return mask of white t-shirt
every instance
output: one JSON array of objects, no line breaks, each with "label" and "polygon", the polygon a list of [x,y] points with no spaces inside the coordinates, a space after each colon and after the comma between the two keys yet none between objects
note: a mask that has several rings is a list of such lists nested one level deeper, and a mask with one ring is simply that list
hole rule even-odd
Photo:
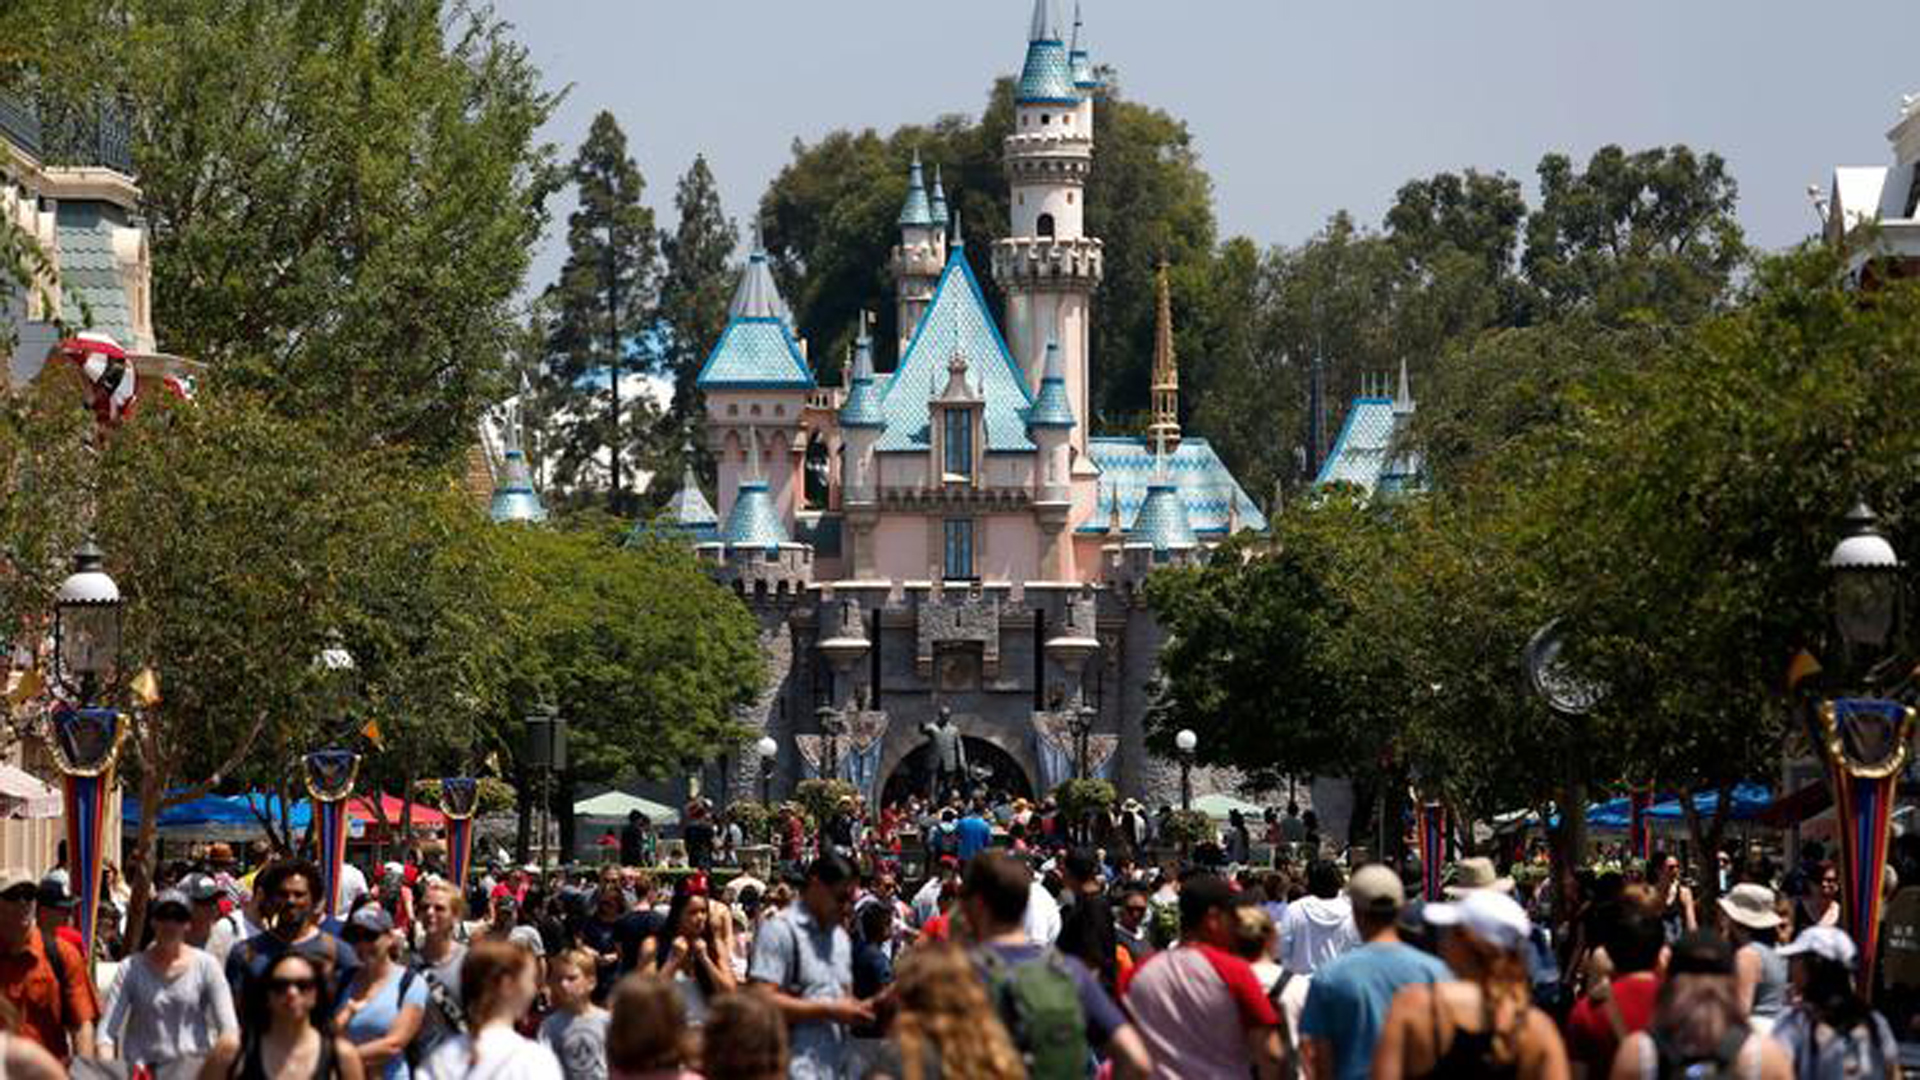
[{"label": "white t-shirt", "polygon": [[369,891],[366,879],[362,871],[351,863],[343,863],[338,887],[337,910],[343,915],[352,910],[354,903]]},{"label": "white t-shirt", "polygon": [[1030,883],[1029,899],[1022,925],[1030,942],[1050,946],[1056,941],[1062,928],[1062,918],[1059,905],[1052,895],[1037,879]]},{"label": "white t-shirt", "polygon": [[461,1034],[448,1038],[425,1059],[415,1074],[417,1080],[564,1080],[560,1065],[551,1050],[537,1042],[524,1038],[506,1025],[494,1024],[483,1029],[477,1037]]}]

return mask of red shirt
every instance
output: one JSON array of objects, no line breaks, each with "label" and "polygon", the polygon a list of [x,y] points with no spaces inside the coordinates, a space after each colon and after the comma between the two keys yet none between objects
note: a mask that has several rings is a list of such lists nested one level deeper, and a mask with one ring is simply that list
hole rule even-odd
[{"label": "red shirt", "polygon": [[64,1000],[61,991],[62,980],[47,960],[38,928],[30,929],[24,950],[0,955],[0,993],[11,1002],[20,1019],[16,1033],[40,1044],[63,1063],[71,1056],[66,1028],[97,1019],[98,1012],[87,967],[79,949],[55,937],[66,977]]},{"label": "red shirt", "polygon": [[[1615,1037],[1607,1009],[1593,1001],[1590,996],[1583,996],[1572,1009],[1568,1022],[1568,1049],[1571,1060],[1587,1064],[1590,1074],[1604,1074],[1610,1070],[1622,1040]],[[1613,999],[1617,1004],[1626,1034],[1643,1031],[1650,1025],[1660,988],[1660,981],[1650,972],[1638,972],[1615,978],[1610,985]]]}]

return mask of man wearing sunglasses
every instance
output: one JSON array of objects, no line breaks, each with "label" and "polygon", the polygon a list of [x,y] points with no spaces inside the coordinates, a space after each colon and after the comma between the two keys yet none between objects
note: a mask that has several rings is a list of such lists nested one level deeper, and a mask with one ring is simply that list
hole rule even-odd
[{"label": "man wearing sunglasses", "polygon": [[76,1057],[95,1057],[94,1026],[98,1013],[84,958],[78,948],[40,930],[36,919],[37,879],[27,874],[9,871],[0,874],[0,990],[20,1016],[16,1033],[40,1044],[64,1065]]},{"label": "man wearing sunglasses", "polygon": [[275,863],[262,872],[255,887],[266,896],[269,906],[262,908],[267,930],[235,945],[228,956],[225,972],[235,1001],[248,1001],[249,982],[263,976],[273,961],[286,952],[296,952],[312,960],[327,980],[331,999],[337,1000],[341,989],[350,981],[359,965],[355,952],[337,937],[319,927],[317,916],[321,876],[316,866],[304,860],[290,859]]}]

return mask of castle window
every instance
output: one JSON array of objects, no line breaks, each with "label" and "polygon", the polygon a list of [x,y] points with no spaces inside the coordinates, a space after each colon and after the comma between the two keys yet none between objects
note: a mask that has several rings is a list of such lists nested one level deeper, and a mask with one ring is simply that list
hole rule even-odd
[{"label": "castle window", "polygon": [[952,519],[944,521],[944,560],[943,577],[948,580],[973,580],[976,576],[974,570],[974,548],[973,521],[969,519]]},{"label": "castle window", "polygon": [[1052,215],[1043,213],[1038,217],[1036,228],[1038,235],[1042,237],[1053,237],[1055,233],[1055,223]]},{"label": "castle window", "polygon": [[1074,193],[1070,191],[1066,193],[1066,200],[1069,206],[1074,203]]},{"label": "castle window", "polygon": [[1050,114],[1041,114],[1041,122],[1044,126],[1050,124],[1051,118]]},{"label": "castle window", "polygon": [[973,470],[973,431],[971,409],[946,409],[943,420],[944,472],[950,477],[971,478]]}]

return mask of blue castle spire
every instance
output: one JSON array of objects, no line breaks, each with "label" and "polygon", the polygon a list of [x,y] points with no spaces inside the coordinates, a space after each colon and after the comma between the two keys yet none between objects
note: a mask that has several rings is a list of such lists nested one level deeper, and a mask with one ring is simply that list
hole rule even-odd
[{"label": "blue castle spire", "polygon": [[909,189],[897,223],[900,227],[931,227],[936,223],[924,184],[923,171],[920,155],[916,148],[911,167]]},{"label": "blue castle spire", "polygon": [[1047,345],[1041,385],[1028,417],[1028,428],[1072,428],[1076,424],[1065,382],[1063,364],[1057,342],[1050,340]]},{"label": "blue castle spire", "polygon": [[1016,104],[1049,104],[1072,105],[1079,103],[1079,96],[1074,85],[1066,44],[1061,38],[1051,0],[1035,0],[1028,49],[1015,96]]}]

